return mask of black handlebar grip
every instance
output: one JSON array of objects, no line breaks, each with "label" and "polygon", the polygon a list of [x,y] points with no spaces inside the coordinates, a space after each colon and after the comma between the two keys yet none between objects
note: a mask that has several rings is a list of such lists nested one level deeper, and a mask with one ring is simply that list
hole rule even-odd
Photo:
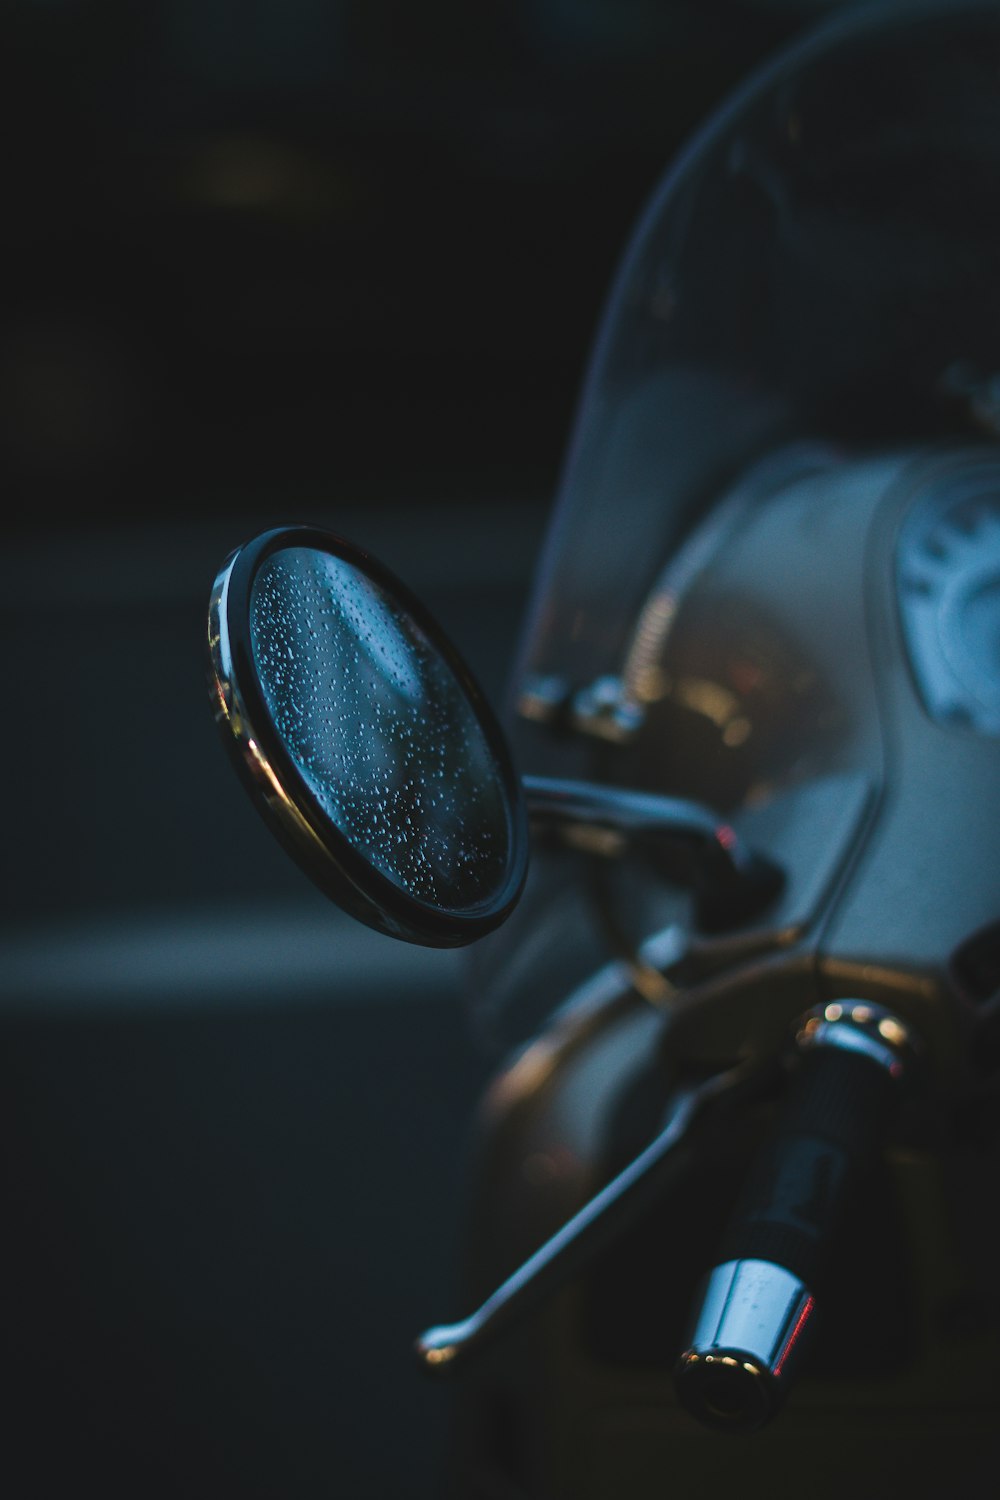
[{"label": "black handlebar grip", "polygon": [[678,1399],[707,1425],[734,1431],[760,1427],[779,1406],[825,1279],[827,1253],[852,1187],[882,1147],[896,1088],[910,1062],[911,1038],[902,1023],[881,1008],[865,1002],[841,1001],[809,1016],[798,1037],[804,1051],[775,1131],[756,1161],[721,1244],[720,1261],[705,1282],[692,1338],[676,1369]]},{"label": "black handlebar grip", "polygon": [[778,1129],[755,1163],[720,1248],[721,1260],[750,1259],[774,1261],[815,1291],[821,1287],[825,1247],[840,1218],[843,1201],[854,1175],[864,1168],[881,1142],[893,1092],[891,1074],[864,1055],[829,1046],[812,1050],[800,1063]]}]

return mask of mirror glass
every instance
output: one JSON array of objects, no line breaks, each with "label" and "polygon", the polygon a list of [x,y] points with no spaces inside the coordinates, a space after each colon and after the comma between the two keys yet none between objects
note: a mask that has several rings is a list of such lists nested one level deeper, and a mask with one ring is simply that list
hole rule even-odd
[{"label": "mirror glass", "polygon": [[516,836],[508,783],[485,705],[429,627],[383,581],[349,559],[310,545],[287,545],[265,555],[254,571],[249,593],[249,645],[259,693],[281,748],[323,813],[353,851],[406,898],[446,913],[486,906],[509,894]]}]

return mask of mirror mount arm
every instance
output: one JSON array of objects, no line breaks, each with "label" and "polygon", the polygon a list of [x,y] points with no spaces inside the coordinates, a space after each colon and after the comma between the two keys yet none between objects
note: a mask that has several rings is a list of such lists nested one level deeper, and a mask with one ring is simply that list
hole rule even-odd
[{"label": "mirror mount arm", "polygon": [[537,832],[550,834],[563,843],[617,855],[624,846],[639,849],[667,878],[695,891],[699,925],[708,931],[732,927],[755,916],[775,899],[784,885],[784,874],[770,859],[748,847],[733,827],[715,811],[695,801],[582,781],[526,776],[522,780],[529,817]]}]

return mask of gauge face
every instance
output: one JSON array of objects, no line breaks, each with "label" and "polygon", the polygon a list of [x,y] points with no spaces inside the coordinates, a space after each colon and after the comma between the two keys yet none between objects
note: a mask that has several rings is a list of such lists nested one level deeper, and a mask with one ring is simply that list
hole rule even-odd
[{"label": "gauge face", "polygon": [[939,722],[965,726],[989,735],[1000,735],[1000,466],[985,465],[952,477],[919,500],[902,527],[897,550],[897,582],[901,618],[914,676],[928,713]]}]

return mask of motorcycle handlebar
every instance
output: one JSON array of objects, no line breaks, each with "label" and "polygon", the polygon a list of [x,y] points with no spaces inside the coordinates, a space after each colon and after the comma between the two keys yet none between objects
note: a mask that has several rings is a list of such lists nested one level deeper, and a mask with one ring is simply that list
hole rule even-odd
[{"label": "motorcycle handlebar", "polygon": [[721,1245],[720,1260],[704,1284],[691,1340],[674,1371],[678,1398],[703,1424],[732,1431],[749,1430],[766,1423],[783,1400],[793,1368],[812,1329],[817,1295],[822,1296],[829,1248],[854,1185],[881,1149],[898,1085],[909,1072],[914,1048],[909,1031],[894,1015],[871,1003],[847,1000],[829,1005],[807,1017],[797,1039],[805,1052],[774,1133],[756,1161]]}]

